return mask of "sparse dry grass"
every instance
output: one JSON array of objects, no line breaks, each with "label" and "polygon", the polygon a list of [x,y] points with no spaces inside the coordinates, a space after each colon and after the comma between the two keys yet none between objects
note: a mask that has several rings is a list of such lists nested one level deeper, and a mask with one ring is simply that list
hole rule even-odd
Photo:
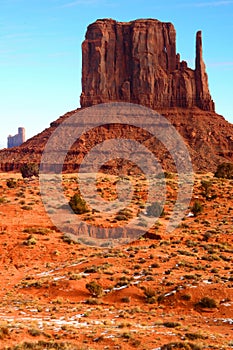
[{"label": "sparse dry grass", "polygon": [[[194,192],[190,208],[198,196],[205,210],[196,217],[185,217],[177,229],[170,234],[164,232],[168,213],[172,213],[177,185],[176,175],[167,177],[169,193],[165,206],[165,215],[150,231],[148,235],[128,245],[111,248],[100,249],[88,247],[73,241],[72,236],[67,233],[63,234],[53,227],[43,208],[38,191],[38,180],[33,180],[26,184],[16,176],[17,186],[7,187],[7,176],[0,181],[0,211],[1,223],[0,232],[1,266],[0,273],[1,287],[0,318],[5,322],[0,329],[0,343],[10,350],[51,348],[78,349],[110,349],[120,345],[125,349],[162,349],[177,348],[192,349],[205,348],[207,344],[213,348],[227,348],[231,341],[233,288],[233,251],[232,232],[233,210],[232,206],[233,192],[233,181],[217,179],[210,174],[196,176]],[[119,212],[127,222],[141,210],[145,201],[146,183],[144,179],[137,178],[138,184],[128,209]],[[116,195],[114,177],[105,175],[98,182],[102,198],[113,200]],[[120,221],[114,222],[115,216],[109,217],[95,211],[82,216],[88,222],[95,222],[108,225],[120,225]],[[77,190],[77,182],[74,176],[64,175],[64,190],[68,200]],[[90,292],[86,287],[91,281],[102,288],[99,297],[94,290]],[[209,307],[202,302],[207,297],[215,302],[214,307]],[[208,320],[208,334],[204,335],[198,331],[206,327]],[[22,209],[24,205],[33,207],[33,211]],[[217,194],[217,201],[209,197]],[[56,210],[55,206],[50,210]]]}]

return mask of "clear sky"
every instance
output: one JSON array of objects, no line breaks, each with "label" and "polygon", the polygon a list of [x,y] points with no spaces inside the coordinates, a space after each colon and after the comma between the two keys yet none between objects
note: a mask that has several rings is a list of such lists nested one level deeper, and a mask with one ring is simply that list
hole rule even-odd
[{"label": "clear sky", "polygon": [[177,32],[177,50],[181,55],[181,59],[187,60],[190,67],[194,68],[195,50],[195,35],[197,30],[203,30],[203,43],[204,57],[207,69],[211,94],[216,104],[216,111],[229,121],[233,123],[233,14],[233,0],[164,0],[32,0],[0,0],[0,114],[1,118],[0,139],[0,147],[5,147],[7,136],[16,134],[18,126],[25,126],[27,139],[49,127],[50,123],[66,112],[79,107],[79,98],[81,91],[81,44],[84,38],[87,25],[99,18],[111,18],[121,21],[128,21],[140,18],[154,18],[174,24]]}]

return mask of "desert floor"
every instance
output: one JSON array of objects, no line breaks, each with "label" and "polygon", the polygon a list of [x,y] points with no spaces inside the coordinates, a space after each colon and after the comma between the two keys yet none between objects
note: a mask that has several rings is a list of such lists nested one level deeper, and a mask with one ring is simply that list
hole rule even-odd
[{"label": "desert floor", "polygon": [[[74,242],[66,232],[61,232],[54,226],[45,210],[41,199],[38,179],[23,180],[20,174],[1,173],[0,181],[0,349],[7,349],[155,349],[233,349],[233,180],[215,179],[212,174],[195,174],[195,184],[190,209],[195,201],[202,203],[203,211],[196,216],[189,216],[191,209],[187,210],[185,216],[174,232],[168,233],[165,228],[177,196],[177,176],[170,173],[166,180],[167,196],[163,215],[146,236],[128,244],[114,247],[97,248]],[[137,206],[142,209],[146,196],[146,182],[139,178],[133,183],[134,189],[133,200],[128,211],[123,212],[124,218],[104,217],[97,211],[83,214],[82,219],[95,225],[123,225],[137,213]],[[104,175],[98,182],[98,191],[104,199],[111,200],[116,198],[116,183],[109,177]],[[67,175],[63,176],[63,187],[66,197],[69,198],[78,190],[75,175]],[[85,286],[94,280],[97,287],[92,291]],[[59,209],[53,206],[50,213]]]}]

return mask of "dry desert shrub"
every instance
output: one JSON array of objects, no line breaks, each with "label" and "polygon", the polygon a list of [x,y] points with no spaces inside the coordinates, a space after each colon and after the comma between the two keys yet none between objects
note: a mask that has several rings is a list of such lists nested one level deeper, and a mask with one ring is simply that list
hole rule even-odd
[{"label": "dry desert shrub", "polygon": [[17,180],[16,180],[12,178],[11,178],[7,180],[6,183],[7,187],[10,188],[16,188],[17,186]]},{"label": "dry desert shrub", "polygon": [[191,210],[195,217],[202,213],[203,211],[203,206],[199,201],[195,201],[193,204],[192,208],[191,209]]},{"label": "dry desert shrub", "polygon": [[7,349],[5,350],[45,350],[43,349],[50,350],[48,349],[55,350],[78,350],[79,348],[74,345],[75,344],[64,342],[58,342],[50,341],[48,342],[46,341],[41,340],[37,342],[25,342],[15,346],[5,348]]},{"label": "dry desert shrub", "polygon": [[24,164],[20,169],[21,174],[23,178],[32,178],[33,176],[38,177],[39,175],[39,168],[38,164],[34,163],[26,163],[28,164]]},{"label": "dry desert shrub", "polygon": [[214,176],[218,178],[233,179],[233,163],[232,163],[225,162],[219,165],[218,165],[217,169],[214,175]]},{"label": "dry desert shrub", "polygon": [[99,297],[102,296],[103,292],[103,287],[100,285],[95,281],[92,281],[88,283],[87,282],[86,287],[91,294],[95,297]]},{"label": "dry desert shrub", "polygon": [[217,303],[215,299],[207,297],[204,297],[198,301],[195,305],[195,306],[203,308],[215,308],[217,307]]},{"label": "dry desert shrub", "polygon": [[189,350],[201,350],[202,348],[203,347],[195,344],[183,342],[171,342],[173,343],[166,344],[161,347],[161,350],[172,350],[176,349]]},{"label": "dry desert shrub", "polygon": [[83,214],[89,212],[89,210],[85,201],[80,195],[79,193],[75,193],[71,198],[69,202],[70,207],[71,207],[75,214]]},{"label": "dry desert shrub", "polygon": [[1,325],[0,328],[0,338],[1,340],[5,338],[6,337],[8,337],[10,333],[8,327],[4,325]]}]

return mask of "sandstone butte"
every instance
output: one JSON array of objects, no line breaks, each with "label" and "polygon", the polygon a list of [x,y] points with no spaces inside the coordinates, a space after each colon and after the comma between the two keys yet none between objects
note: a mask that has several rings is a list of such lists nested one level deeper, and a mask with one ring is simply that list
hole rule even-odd
[{"label": "sandstone butte", "polygon": [[81,95],[81,106],[86,107],[111,101],[122,101],[140,104],[153,109],[176,107],[191,108],[196,106],[205,111],[214,111],[214,104],[211,98],[208,85],[208,79],[202,53],[202,39],[201,30],[196,33],[196,57],[195,70],[190,69],[185,61],[180,61],[180,56],[176,51],[176,34],[174,26],[170,23],[163,23],[157,20],[138,20],[127,23],[118,22],[110,20],[98,20],[89,26],[82,46],[83,72],[82,79],[83,91]]},{"label": "sandstone butte", "polygon": [[[196,35],[196,50],[195,69],[188,68],[187,62],[180,59],[180,55],[176,51],[176,34],[174,26],[170,23],[163,23],[154,19],[141,19],[126,23],[108,19],[100,19],[88,26],[85,39],[82,45],[82,91],[80,99],[81,109],[101,103],[117,101],[134,103],[151,108],[163,115],[172,123],[181,135],[189,150],[193,166],[195,171],[214,171],[219,163],[226,161],[233,162],[233,125],[229,123],[221,116],[215,113],[215,106],[210,94],[205,64],[203,59],[202,34],[199,30]],[[17,171],[25,162],[40,162],[42,152],[50,136],[59,124],[71,115],[80,110],[79,108],[62,116],[41,133],[30,139],[22,145],[9,150],[0,150],[0,171]],[[105,139],[117,137],[119,130],[101,127],[101,132],[95,130],[78,140],[72,147],[67,155],[63,170],[72,172],[76,170],[87,152],[96,144]],[[175,166],[163,146],[154,143],[154,139],[146,133],[138,135],[135,129],[135,138],[139,141],[146,144],[159,158],[165,169],[173,171]],[[125,127],[122,137],[127,137],[132,130]]]}]

